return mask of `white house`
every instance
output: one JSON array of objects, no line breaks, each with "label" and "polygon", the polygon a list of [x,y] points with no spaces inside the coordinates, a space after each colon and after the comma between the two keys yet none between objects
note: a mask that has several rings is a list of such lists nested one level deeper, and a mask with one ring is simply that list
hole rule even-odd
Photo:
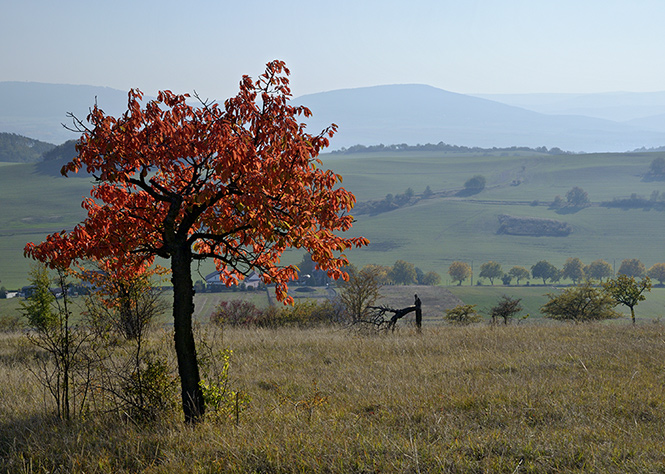
[{"label": "white house", "polygon": [[[215,288],[223,288],[227,286],[220,280],[220,271],[216,271],[206,275],[205,280],[206,285]],[[256,289],[259,287],[261,280],[256,272],[252,271],[241,283],[244,283],[246,287],[250,287]]]}]

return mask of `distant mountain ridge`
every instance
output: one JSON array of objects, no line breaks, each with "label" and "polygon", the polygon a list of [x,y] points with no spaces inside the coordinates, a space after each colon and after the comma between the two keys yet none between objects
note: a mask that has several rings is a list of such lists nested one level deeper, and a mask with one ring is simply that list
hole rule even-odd
[{"label": "distant mountain ridge", "polygon": [[503,94],[474,94],[474,96],[487,99],[541,113],[563,115],[580,115],[622,122],[640,121],[647,122],[650,117],[665,114],[665,90],[655,92],[615,92],[580,94],[561,93]]},{"label": "distant mountain ridge", "polygon": [[89,110],[96,102],[107,114],[120,115],[126,110],[127,100],[127,93],[112,88],[81,85],[55,84],[28,82],[0,82],[0,132],[14,133],[58,145],[68,140],[79,138],[77,134],[66,129],[63,125],[71,125],[71,119],[66,115],[71,112],[81,119],[88,115]]},{"label": "distant mountain ridge", "polygon": [[571,115],[548,115],[486,99],[450,92],[424,85],[411,84],[407,85],[392,85],[340,90],[302,96],[294,100],[309,107],[313,113],[309,131],[314,132],[333,122],[339,126],[339,132],[331,142],[332,148],[348,147],[357,144],[420,144],[441,142],[463,146],[488,148],[517,146],[558,148],[575,152],[609,151],[615,152],[662,146],[665,142],[665,133],[646,129],[639,126],[591,117]]},{"label": "distant mountain ridge", "polygon": [[[639,95],[639,104],[630,105],[621,93],[604,95],[605,102],[599,104],[599,97],[571,94],[564,97],[556,95],[517,95],[510,100],[525,104],[520,107],[482,97],[460,94],[421,84],[407,84],[345,89],[300,96],[293,99],[293,103],[309,106],[314,116],[306,120],[309,133],[317,133],[332,123],[339,125],[339,131],[331,141],[331,150],[361,145],[370,146],[376,145],[444,143],[461,146],[489,148],[500,147],[560,148],[565,151],[578,152],[608,151],[619,152],[643,148],[657,148],[665,145],[665,93]],[[69,123],[68,111],[84,119],[95,100],[107,114],[118,116],[126,110],[126,92],[104,87],[18,82],[0,82],[0,132],[9,132],[56,144],[79,137],[61,125]],[[565,111],[578,106],[610,107],[612,97],[621,98],[616,107],[632,107],[631,120],[618,121],[572,114],[562,115],[536,112],[534,103],[565,103]]]}]

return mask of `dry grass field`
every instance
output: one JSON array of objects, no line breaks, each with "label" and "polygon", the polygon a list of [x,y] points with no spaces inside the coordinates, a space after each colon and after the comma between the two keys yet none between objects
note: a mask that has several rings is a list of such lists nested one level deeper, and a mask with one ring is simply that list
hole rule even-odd
[{"label": "dry grass field", "polygon": [[[29,370],[34,365],[34,351],[22,334],[0,334],[0,471],[12,473],[93,473],[340,472],[349,473],[400,472],[551,473],[574,472],[665,472],[665,325],[646,323],[632,327],[628,324],[476,326],[463,328],[427,326],[420,335],[404,324],[394,334],[364,335],[337,328],[264,330],[200,328],[201,336],[213,350],[231,348],[230,386],[250,399],[236,425],[235,418],[211,418],[194,427],[183,425],[178,409],[167,413],[157,421],[145,425],[93,410],[66,424],[51,417],[53,405]],[[171,359],[169,331],[161,329],[150,336],[152,348]]]}]

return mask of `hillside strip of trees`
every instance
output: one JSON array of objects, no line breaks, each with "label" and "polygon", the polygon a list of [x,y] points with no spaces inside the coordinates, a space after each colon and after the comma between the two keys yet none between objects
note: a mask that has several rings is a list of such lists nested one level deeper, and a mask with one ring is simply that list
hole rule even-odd
[{"label": "hillside strip of trees", "polygon": [[516,153],[521,152],[538,153],[552,155],[574,154],[574,152],[564,151],[557,147],[549,148],[544,146],[535,148],[514,146],[503,148],[494,147],[490,148],[459,146],[440,142],[437,144],[426,144],[408,145],[404,143],[400,144],[385,145],[383,144],[366,146],[360,144],[352,146],[348,148],[343,147],[338,150],[331,151],[331,154],[348,154],[374,152],[403,152],[426,151],[433,151],[455,153]]}]

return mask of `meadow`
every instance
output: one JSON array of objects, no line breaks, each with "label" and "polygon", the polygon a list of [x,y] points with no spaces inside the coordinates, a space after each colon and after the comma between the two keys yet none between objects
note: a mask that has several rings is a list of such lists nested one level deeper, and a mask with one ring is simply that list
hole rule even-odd
[{"label": "meadow", "polygon": [[85,212],[80,206],[83,197],[87,197],[91,188],[91,178],[66,178],[42,173],[36,164],[13,164],[3,167],[0,176],[0,201],[2,208],[0,215],[0,284],[9,289],[16,290],[27,284],[30,262],[23,257],[23,248],[28,241],[41,242],[50,233],[72,228],[85,217]]},{"label": "meadow", "polygon": [[[639,258],[648,266],[665,259],[662,243],[665,227],[662,211],[634,209],[603,208],[600,203],[617,198],[626,198],[634,194],[648,198],[655,191],[665,191],[664,182],[644,180],[644,176],[652,160],[661,155],[656,153],[561,155],[478,156],[441,154],[432,152],[326,155],[325,164],[344,176],[344,185],[355,193],[359,201],[382,199],[388,193],[403,193],[410,186],[418,196],[428,185],[434,193],[433,197],[393,211],[376,215],[357,215],[352,233],[367,236],[372,243],[367,249],[348,252],[351,259],[359,265],[369,263],[392,264],[399,258],[412,262],[425,271],[436,271],[445,277],[449,265],[456,259],[479,265],[492,259],[502,264],[505,270],[517,265],[529,268],[539,260],[548,260],[560,268],[568,257],[579,257],[586,263],[601,258],[617,267],[624,258]],[[530,237],[497,234],[498,216],[503,214],[524,217],[548,218],[568,222],[574,229],[568,237]],[[573,186],[579,186],[588,193],[592,206],[577,210],[557,210],[549,207],[556,195],[564,197]],[[487,188],[477,195],[463,198],[436,194],[461,189],[465,181],[476,174],[486,176]]]},{"label": "meadow", "polygon": [[[394,333],[365,335],[339,328],[257,330],[200,328],[197,336],[213,350],[233,349],[228,384],[249,401],[239,416],[212,416],[196,426],[185,426],[176,407],[151,423],[140,423],[115,414],[90,411],[66,424],[52,417],[52,402],[32,375],[35,351],[22,334],[0,334],[0,471],[10,473],[114,473],[321,472],[366,473],[382,472],[631,473],[661,472],[665,463],[665,370],[665,326],[656,322],[634,326],[610,324],[559,324],[425,328],[421,334],[402,326]],[[161,329],[150,334],[150,349],[172,359],[170,331]]]},{"label": "meadow", "polygon": [[[323,154],[323,164],[343,176],[343,186],[354,192],[359,201],[380,200],[388,194],[398,195],[411,187],[418,198],[428,185],[434,194],[411,205],[377,215],[358,214],[351,234],[367,236],[371,242],[369,248],[347,251],[351,261],[360,267],[369,263],[392,265],[398,258],[411,262],[426,272],[436,271],[448,285],[447,268],[455,260],[465,261],[477,268],[486,261],[497,260],[506,271],[513,266],[530,267],[543,258],[560,268],[568,257],[579,257],[587,264],[601,257],[617,268],[624,258],[639,258],[647,267],[665,260],[662,242],[665,231],[663,210],[624,209],[601,207],[602,202],[638,195],[649,198],[654,191],[665,193],[665,182],[644,180],[652,160],[665,154],[661,153],[616,153],[569,155],[547,155],[536,153],[457,154],[430,152],[382,152],[353,154]],[[0,282],[7,288],[16,289],[26,284],[29,264],[21,254],[27,241],[41,241],[49,233],[71,228],[85,216],[79,204],[90,188],[90,177],[62,178],[33,164],[3,166],[0,181],[3,210],[0,214]],[[532,237],[497,234],[498,218],[501,214],[555,219],[569,223],[574,230],[568,237]],[[592,206],[577,210],[549,208],[556,195],[563,196],[576,185],[588,192]],[[467,197],[454,196],[466,180],[477,174],[485,176],[488,184],[481,193]],[[285,254],[284,263],[299,263],[303,252],[294,251]],[[200,270],[203,275],[212,270],[212,264],[204,264]]]}]

